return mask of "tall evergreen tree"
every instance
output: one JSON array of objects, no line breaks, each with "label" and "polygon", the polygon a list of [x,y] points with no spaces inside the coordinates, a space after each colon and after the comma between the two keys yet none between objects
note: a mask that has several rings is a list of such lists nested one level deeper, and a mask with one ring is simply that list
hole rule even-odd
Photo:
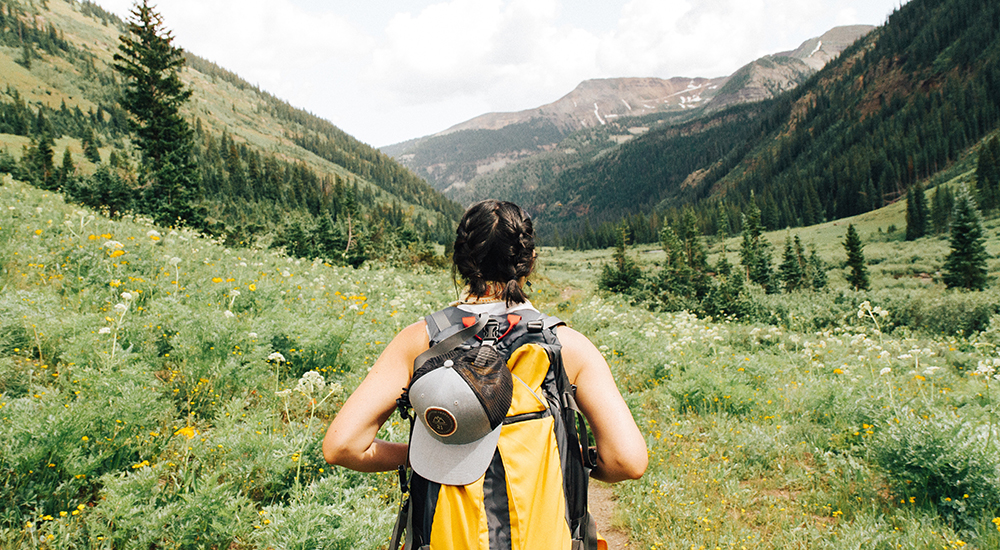
[{"label": "tall evergreen tree", "polygon": [[92,127],[89,128],[82,141],[84,157],[94,164],[101,162],[101,160],[98,141],[95,133]]},{"label": "tall evergreen tree", "polygon": [[43,132],[38,139],[32,138],[22,157],[22,162],[26,172],[33,184],[44,189],[53,190],[58,186],[57,175],[54,162],[54,142],[49,132]]},{"label": "tall evergreen tree", "polygon": [[970,193],[963,187],[956,196],[955,205],[952,215],[950,242],[951,251],[946,258],[943,268],[943,280],[949,288],[957,287],[973,290],[981,290],[987,286],[987,254],[984,244],[985,239],[982,218]]},{"label": "tall evergreen tree", "polygon": [[682,225],[682,235],[684,251],[687,265],[692,269],[700,271],[707,271],[707,254],[701,242],[697,223],[697,219],[691,207],[684,210]]},{"label": "tall evergreen tree", "polygon": [[848,282],[857,290],[868,290],[870,285],[863,250],[863,246],[860,238],[853,225],[849,224],[843,245],[847,254],[847,265],[850,270],[848,277]]},{"label": "tall evergreen tree", "polygon": [[976,186],[979,198],[979,203],[985,211],[991,211],[1000,206],[1000,142],[995,135],[980,148],[977,164],[976,177]]},{"label": "tall evergreen tree", "polygon": [[760,212],[751,196],[749,203],[750,211],[742,216],[742,237],[740,257],[747,279],[762,286],[769,294],[776,291],[772,266],[772,259],[771,244],[762,235],[762,230],[760,222]]},{"label": "tall evergreen tree", "polygon": [[147,170],[148,185],[145,192],[147,208],[156,221],[165,225],[173,225],[179,220],[197,227],[203,224],[204,212],[195,205],[201,176],[192,159],[194,144],[192,131],[178,110],[191,97],[191,91],[185,88],[178,75],[185,62],[182,50],[172,45],[173,37],[170,31],[166,30],[161,15],[152,8],[147,0],[140,0],[134,5],[128,23],[128,33],[120,36],[119,52],[114,55],[115,69],[123,76],[125,83],[121,103],[132,116],[132,121]]},{"label": "tall evergreen tree", "polygon": [[792,292],[804,287],[806,283],[805,277],[806,275],[801,243],[796,235],[794,245],[791,236],[786,236],[784,250],[782,257],[782,261],[779,267],[780,276],[786,292]]},{"label": "tall evergreen tree", "polygon": [[641,274],[641,270],[627,253],[628,239],[626,226],[622,225],[618,230],[618,239],[613,256],[613,263],[603,265],[602,272],[598,280],[598,287],[603,290],[619,293],[627,292],[637,285]]},{"label": "tall evergreen tree", "polygon": [[58,185],[64,188],[68,182],[70,182],[75,172],[75,168],[69,148],[67,147],[64,151],[61,168],[58,173]]},{"label": "tall evergreen tree", "polygon": [[826,266],[822,259],[818,256],[816,249],[812,246],[807,263],[807,272],[811,287],[816,290],[819,290],[826,287],[828,281],[826,271]]},{"label": "tall evergreen tree", "polygon": [[935,233],[939,234],[948,230],[950,222],[950,218],[951,212],[954,206],[954,197],[949,187],[945,185],[938,185],[935,189],[931,202],[931,215],[932,227]]},{"label": "tall evergreen tree", "polygon": [[906,234],[906,240],[914,240],[922,237],[927,233],[928,211],[927,202],[922,184],[917,183],[907,191],[907,212],[906,219],[907,223]]}]

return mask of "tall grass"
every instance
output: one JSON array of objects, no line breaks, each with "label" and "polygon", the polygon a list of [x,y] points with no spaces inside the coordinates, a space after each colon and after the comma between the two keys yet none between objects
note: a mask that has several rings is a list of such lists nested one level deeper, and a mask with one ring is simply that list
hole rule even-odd
[{"label": "tall grass", "polygon": [[[262,250],[226,248],[189,232],[154,227],[141,218],[113,222],[63,203],[60,197],[5,179],[0,193],[0,548],[151,548],[380,548],[386,546],[399,497],[394,474],[360,474],[325,465],[319,452],[323,429],[396,331],[454,299],[454,287],[445,271],[341,268],[289,259]],[[590,285],[600,268],[602,255],[546,250],[530,296],[541,308],[557,313],[597,342],[647,439],[651,466],[642,480],[616,485],[618,522],[637,548],[1000,548],[1000,441],[997,368],[1000,327],[992,310],[970,316],[994,294],[944,293],[934,282],[894,289],[891,277],[879,277],[871,294],[852,293],[836,285],[830,292],[760,298],[770,322],[703,318],[687,313],[650,312],[619,298],[599,296]],[[405,441],[408,428],[393,416],[379,437]]]}]

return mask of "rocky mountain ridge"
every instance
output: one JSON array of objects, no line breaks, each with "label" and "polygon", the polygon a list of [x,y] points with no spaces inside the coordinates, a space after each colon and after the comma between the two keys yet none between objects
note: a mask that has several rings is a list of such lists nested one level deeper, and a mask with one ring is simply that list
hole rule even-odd
[{"label": "rocky mountain ridge", "polygon": [[730,105],[767,99],[802,83],[855,40],[874,28],[866,25],[838,27],[804,42],[796,49],[763,57],[744,66],[732,75],[720,77],[677,77],[666,79],[647,77],[608,78],[584,81],[562,98],[543,106],[516,112],[484,114],[432,135],[384,147],[380,149],[429,181],[435,188],[458,200],[468,200],[468,185],[474,185],[477,178],[492,174],[535,155],[556,150],[560,142],[575,132],[590,130],[608,147],[626,142],[665,120],[688,120],[702,113],[714,112]]}]

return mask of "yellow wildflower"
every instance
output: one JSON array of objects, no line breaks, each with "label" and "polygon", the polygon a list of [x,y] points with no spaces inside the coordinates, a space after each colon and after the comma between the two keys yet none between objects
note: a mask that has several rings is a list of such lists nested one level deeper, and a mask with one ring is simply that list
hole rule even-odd
[{"label": "yellow wildflower", "polygon": [[173,435],[181,435],[186,437],[189,439],[193,438],[198,432],[192,426],[187,426],[176,431]]}]

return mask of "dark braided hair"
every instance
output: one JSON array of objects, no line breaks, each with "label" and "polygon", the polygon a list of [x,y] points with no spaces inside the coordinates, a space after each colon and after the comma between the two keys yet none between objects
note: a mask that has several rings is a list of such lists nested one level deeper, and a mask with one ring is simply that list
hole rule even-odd
[{"label": "dark braided hair", "polygon": [[453,259],[453,276],[456,272],[468,286],[470,296],[485,297],[499,286],[499,297],[509,305],[527,302],[527,296],[518,281],[530,274],[534,266],[535,253],[533,227],[530,217],[516,205],[510,202],[488,199],[472,205],[465,213],[457,228]]}]

